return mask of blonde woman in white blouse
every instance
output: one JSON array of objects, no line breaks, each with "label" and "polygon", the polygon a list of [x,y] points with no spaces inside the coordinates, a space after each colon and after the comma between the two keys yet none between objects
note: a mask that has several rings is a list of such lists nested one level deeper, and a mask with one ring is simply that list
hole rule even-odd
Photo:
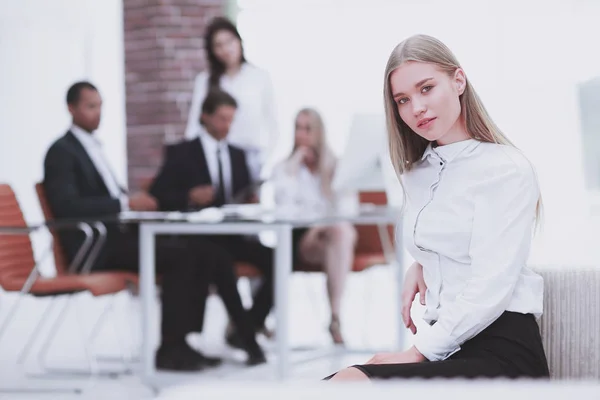
[{"label": "blonde woman in white blouse", "polygon": [[[405,225],[408,250],[416,260],[407,273],[403,295],[403,318],[406,325],[415,335],[414,346],[403,352],[378,354],[365,364],[347,368],[334,375],[331,380],[364,380],[368,379],[458,377],[547,378],[549,373],[536,318],[542,314],[543,279],[526,267],[540,196],[536,176],[530,162],[517,150],[492,121],[463,70],[450,50],[440,40],[419,34],[402,42],[392,52],[385,71],[384,96],[391,158],[405,190],[406,200]],[[426,308],[424,316],[425,325],[417,330],[410,316],[410,306],[418,291]]]},{"label": "blonde woman in white blouse", "polygon": [[[275,167],[272,178],[275,191],[275,201],[279,210],[283,209],[291,213],[325,213],[336,206],[331,186],[336,160],[327,145],[323,120],[315,109],[306,108],[299,111],[295,120],[295,137],[293,151],[287,160]],[[331,319],[329,330],[334,343],[341,346],[344,342],[339,317],[343,292],[347,275],[353,266],[356,232],[350,223],[340,223],[335,225],[314,227],[309,229],[295,229],[293,233],[293,245],[294,261],[324,267],[327,279],[327,289],[331,310]]]},{"label": "blonde woman in white blouse", "polygon": [[226,18],[218,17],[209,24],[205,36],[205,48],[209,68],[207,72],[203,72],[196,76],[193,94],[185,135],[187,139],[195,138],[200,130],[200,113],[201,105],[210,89],[218,89],[227,92],[237,100],[238,108],[227,139],[231,144],[241,148],[246,152],[246,158],[253,180],[259,180],[261,168],[270,156],[269,152],[275,147],[277,136],[276,114],[271,80],[267,72],[249,63],[245,59],[241,37],[235,25]]}]

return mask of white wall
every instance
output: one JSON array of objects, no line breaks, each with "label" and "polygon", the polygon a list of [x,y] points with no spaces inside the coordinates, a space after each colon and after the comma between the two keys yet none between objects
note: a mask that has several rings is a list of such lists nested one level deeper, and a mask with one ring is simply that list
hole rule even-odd
[{"label": "white wall", "polygon": [[339,154],[343,149],[353,113],[382,112],[383,73],[388,56],[395,45],[412,34],[425,33],[438,37],[454,51],[496,122],[536,165],[544,196],[545,210],[544,230],[537,236],[532,257],[534,263],[594,263],[598,259],[597,232],[588,222],[589,206],[582,173],[582,151],[577,84],[600,74],[600,57],[595,50],[600,32],[600,3],[589,0],[529,0],[525,1],[429,0],[316,1],[306,0],[238,0],[238,22],[249,60],[269,70],[273,76],[279,109],[282,140],[279,151],[284,152],[291,144],[293,115],[304,105],[316,106],[324,114],[332,146]]},{"label": "white wall", "polygon": [[579,85],[579,95],[581,106],[581,125],[583,132],[584,161],[586,177],[586,184],[589,189],[600,193],[600,157],[597,156],[600,152],[600,115],[598,106],[600,103],[600,72],[597,77]]},{"label": "white wall", "polygon": [[[600,249],[595,243],[597,232],[588,223],[588,207],[582,172],[582,156],[577,85],[600,74],[600,58],[597,53],[595,39],[600,36],[600,2],[589,0],[476,1],[472,0],[372,0],[368,5],[364,1],[312,0],[239,0],[238,23],[244,38],[248,58],[271,72],[277,92],[281,135],[280,152],[285,151],[291,142],[293,114],[302,106],[313,105],[323,112],[334,149],[341,154],[353,114],[359,112],[377,112],[381,110],[382,73],[392,47],[408,35],[420,32],[438,36],[454,50],[496,121],[517,144],[524,149],[538,168],[546,208],[545,229],[536,241],[533,258],[541,262],[593,262]],[[29,222],[42,220],[32,186],[42,178],[42,159],[47,146],[68,128],[69,118],[63,99],[68,86],[77,79],[88,79],[97,84],[104,98],[104,117],[98,136],[104,141],[108,156],[122,182],[126,182],[124,85],[122,24],[122,0],[22,0],[2,3],[0,13],[0,180],[15,186]]]},{"label": "white wall", "polygon": [[104,99],[103,118],[98,134],[104,144],[108,157],[121,181],[126,184],[126,173],[122,1],[118,0],[51,0],[3,1],[0,7],[0,123],[0,182],[10,183],[16,192],[29,222],[41,221],[42,217],[34,190],[34,184],[43,178],[43,159],[45,152],[52,141],[66,132],[70,124],[70,119],[65,102],[66,91],[71,84],[78,80],[87,79],[97,85]]}]

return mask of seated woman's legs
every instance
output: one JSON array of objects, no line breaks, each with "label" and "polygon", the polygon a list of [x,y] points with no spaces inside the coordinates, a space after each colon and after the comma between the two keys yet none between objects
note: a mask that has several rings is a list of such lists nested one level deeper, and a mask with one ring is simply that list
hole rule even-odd
[{"label": "seated woman's legs", "polygon": [[[438,361],[410,362],[402,363],[402,357],[395,359],[401,363],[386,362],[377,364],[372,358],[367,364],[355,365],[350,369],[357,369],[371,380],[386,379],[419,378],[450,378],[471,379],[478,378],[489,379],[493,378],[510,379],[521,378],[548,379],[549,371],[537,323],[533,315],[510,312],[505,312],[493,323],[473,338],[461,344],[460,350],[452,355],[447,359]],[[348,380],[359,375],[352,371],[344,370],[339,373],[324,379],[343,380]]]},{"label": "seated woman's legs", "polygon": [[348,273],[352,268],[356,238],[356,232],[353,226],[347,223],[342,223],[331,226],[311,228],[301,240],[300,246],[301,258],[308,263],[323,265],[327,278],[327,289],[331,310],[331,317],[330,332],[335,343],[342,344],[343,340],[341,333],[339,318],[342,298]]}]

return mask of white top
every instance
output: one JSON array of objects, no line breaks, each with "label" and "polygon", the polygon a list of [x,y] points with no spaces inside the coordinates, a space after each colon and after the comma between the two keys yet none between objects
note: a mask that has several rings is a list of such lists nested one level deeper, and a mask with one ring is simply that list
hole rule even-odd
[{"label": "white top", "polygon": [[[267,72],[247,62],[242,64],[240,71],[234,76],[223,75],[220,80],[220,88],[234,97],[239,104],[228,137],[228,142],[245,150],[262,152],[264,158],[275,147],[278,132],[277,127],[273,90],[270,78]],[[203,72],[196,76],[192,101],[185,133],[185,138],[193,138],[197,136],[201,126],[199,122],[202,104],[207,94],[209,73]]]},{"label": "white top", "polygon": [[535,173],[529,161],[517,149],[504,145],[484,143],[471,139],[435,148],[430,145],[419,162],[403,178],[408,200],[404,227],[408,251],[423,267],[424,280],[427,286],[425,320],[430,324],[418,329],[414,342],[417,349],[429,360],[444,360],[459,350],[461,345],[485,329],[505,311],[542,315],[543,279],[526,267],[532,237],[536,205],[540,194]]},{"label": "white top", "polygon": [[219,182],[218,165],[219,157],[222,165],[223,181],[226,201],[231,199],[232,183],[231,164],[228,143],[226,140],[218,141],[201,127],[200,135],[199,135],[204,152],[213,186],[216,188]]},{"label": "white top", "polygon": [[112,198],[119,199],[121,204],[121,211],[126,211],[129,207],[127,195],[123,192],[104,155],[101,142],[91,133],[87,132],[80,127],[73,124],[70,129],[73,134],[81,144],[102,178]]},{"label": "white top", "polygon": [[298,165],[289,159],[277,165],[273,171],[272,179],[275,195],[275,203],[282,212],[295,214],[308,212],[317,213],[326,211],[329,203],[322,189],[320,176],[312,173],[304,163],[298,163]]}]

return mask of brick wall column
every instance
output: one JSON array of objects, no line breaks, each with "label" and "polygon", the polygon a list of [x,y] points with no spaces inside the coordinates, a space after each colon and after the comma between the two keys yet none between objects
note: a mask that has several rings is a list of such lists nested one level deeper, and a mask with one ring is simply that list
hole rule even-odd
[{"label": "brick wall column", "polygon": [[183,136],[193,89],[194,76],[206,68],[204,53],[204,31],[209,21],[216,16],[226,14],[228,0],[123,0],[124,8],[124,23],[127,138],[128,175],[130,189],[138,189],[142,181],[154,176],[162,160],[162,150],[165,141],[170,141]]}]

